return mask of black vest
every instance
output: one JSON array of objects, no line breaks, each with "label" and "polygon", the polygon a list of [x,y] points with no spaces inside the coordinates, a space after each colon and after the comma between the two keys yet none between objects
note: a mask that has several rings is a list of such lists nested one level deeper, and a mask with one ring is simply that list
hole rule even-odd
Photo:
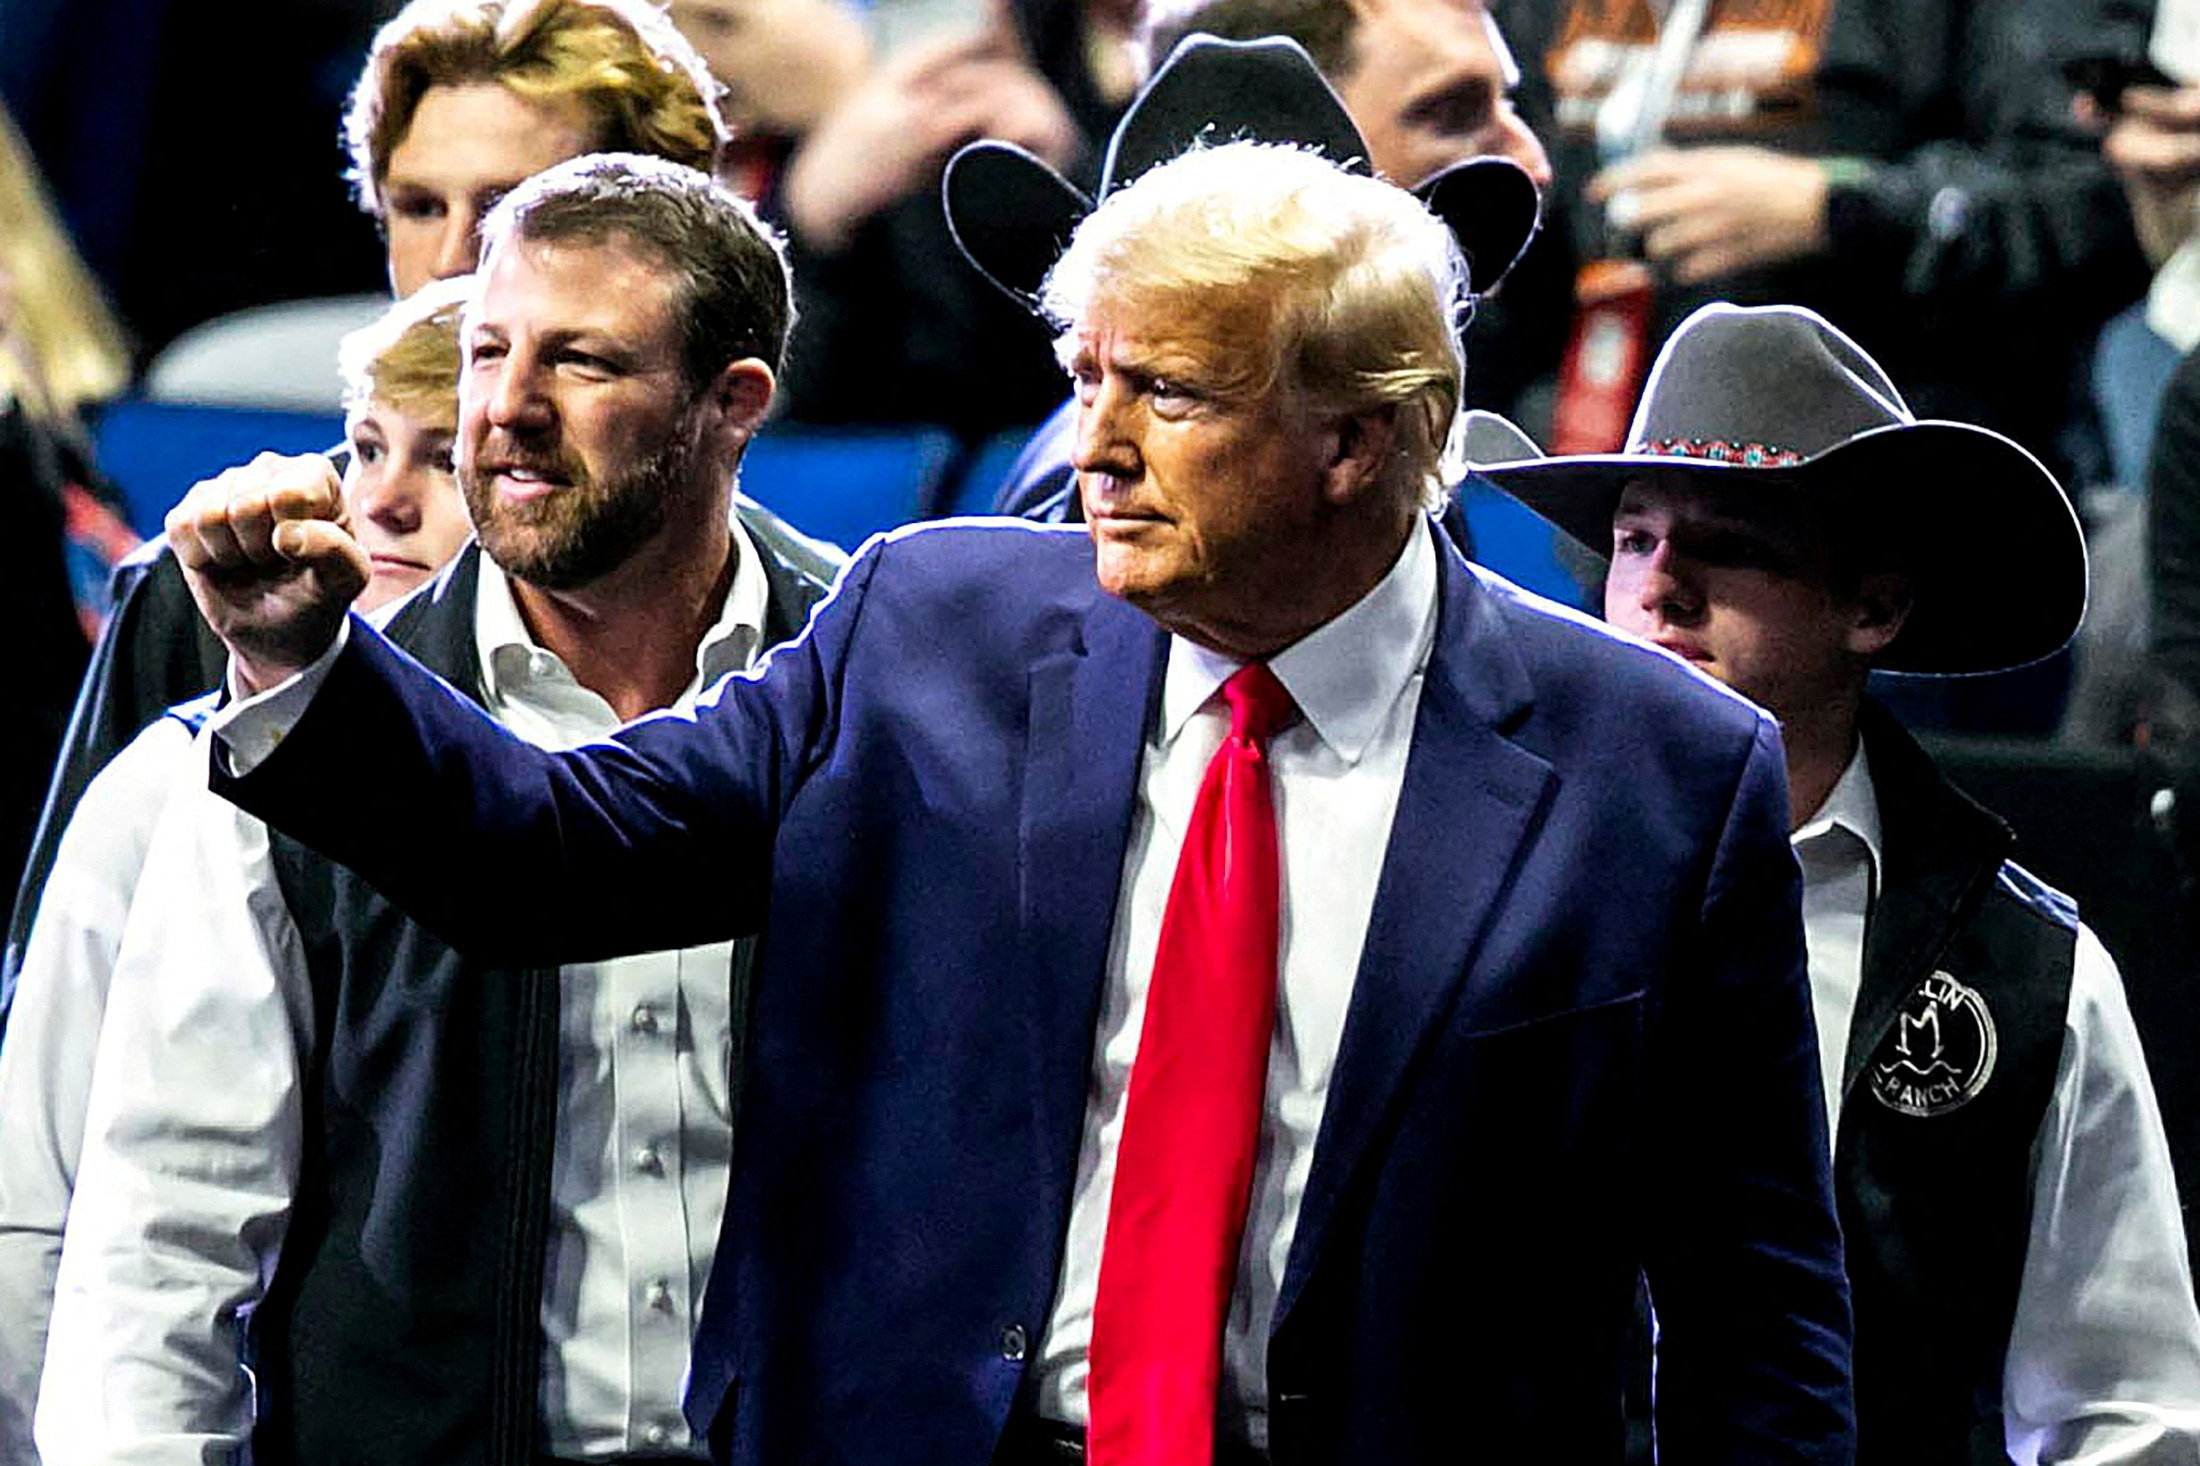
[{"label": "black vest", "polygon": [[2003,1372],[2030,1230],[2032,1149],[2062,1056],[2077,920],[2071,903],[2005,859],[2013,838],[2004,824],[1944,781],[1916,743],[1884,711],[1870,707],[1863,731],[1882,822],[1883,869],[1866,936],[1862,979],[1844,1063],[1834,1174],[1855,1317],[1855,1387],[1860,1466],[2007,1466],[2002,1415]]},{"label": "black vest", "polygon": [[[272,858],[314,988],[315,1034],[304,1080],[306,1141],[291,1221],[268,1293],[250,1320],[248,1349],[258,1385],[254,1460],[308,1466],[524,1466],[534,1458],[541,1359],[540,1314],[558,1076],[559,988],[555,972],[500,972],[469,961],[405,917],[356,876],[281,835],[272,835]],[[484,694],[474,639],[478,548],[473,546],[394,616],[389,637],[477,702]],[[770,584],[763,642],[772,645],[796,635],[837,569],[832,559],[747,504],[740,513]],[[738,944],[733,961],[734,1075],[739,1076],[753,942]],[[346,797],[400,804],[406,792],[376,790],[370,766]]]}]

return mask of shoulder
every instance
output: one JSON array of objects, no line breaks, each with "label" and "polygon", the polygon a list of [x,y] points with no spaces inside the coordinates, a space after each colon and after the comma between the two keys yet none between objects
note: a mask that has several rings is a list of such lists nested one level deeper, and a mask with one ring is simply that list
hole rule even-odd
[{"label": "shoulder", "polygon": [[1670,757],[1703,756],[1720,749],[1740,752],[1774,731],[1769,715],[1738,693],[1668,653],[1583,612],[1536,595],[1479,566],[1469,565],[1471,638],[1504,646],[1517,659],[1534,709],[1529,724],[1581,741],[1603,759],[1620,760],[1657,753]]},{"label": "shoulder", "polygon": [[1994,898],[2010,905],[2029,918],[2054,931],[2076,935],[2081,929],[2077,904],[2070,896],[2041,880],[2013,860],[2004,860],[1997,871]]},{"label": "shoulder", "polygon": [[931,614],[949,617],[989,617],[987,624],[1011,624],[1055,606],[1083,608],[1102,596],[1094,577],[1091,539],[1083,526],[1044,525],[1014,518],[976,518],[923,522],[875,536],[857,552],[857,563],[870,562],[870,593],[921,602]]},{"label": "shoulder", "polygon": [[75,880],[88,879],[110,886],[124,900],[135,884],[158,820],[172,793],[188,785],[198,722],[188,714],[199,705],[192,703],[150,723],[91,780],[62,834],[48,891],[66,888]]},{"label": "shoulder", "polygon": [[162,604],[191,605],[189,589],[179,561],[163,536],[156,536],[140,544],[115,564],[110,574],[109,587],[111,600],[119,607],[125,603],[138,604],[150,599]]},{"label": "shoulder", "polygon": [[849,558],[840,547],[808,535],[752,499],[737,493],[734,505],[735,516],[760,553],[770,556],[789,571],[821,588],[831,584]]}]

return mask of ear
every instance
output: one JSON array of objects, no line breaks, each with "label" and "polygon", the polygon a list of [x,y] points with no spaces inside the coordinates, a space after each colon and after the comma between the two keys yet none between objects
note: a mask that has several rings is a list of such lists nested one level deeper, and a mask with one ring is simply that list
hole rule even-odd
[{"label": "ear", "polygon": [[1848,650],[1864,660],[1875,657],[1887,647],[1901,631],[1914,604],[1914,596],[1909,578],[1898,572],[1872,572],[1863,576],[1851,600],[1851,621],[1845,640]]},{"label": "ear", "polygon": [[1325,470],[1324,496],[1330,503],[1341,506],[1356,501],[1381,483],[1398,437],[1397,409],[1390,405],[1336,418],[1330,425],[1329,454]]},{"label": "ear", "polygon": [[699,399],[706,411],[711,431],[731,434],[735,448],[746,444],[768,412],[776,384],[772,369],[758,358],[745,358],[729,363],[703,390]]}]

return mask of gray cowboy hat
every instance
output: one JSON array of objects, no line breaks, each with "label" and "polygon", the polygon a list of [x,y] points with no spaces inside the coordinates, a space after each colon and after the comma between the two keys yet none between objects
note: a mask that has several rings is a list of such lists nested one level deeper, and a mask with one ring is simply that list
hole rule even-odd
[{"label": "gray cowboy hat", "polygon": [[[1300,46],[1280,36],[1236,43],[1197,33],[1180,43],[1120,119],[1107,148],[1098,194],[1099,200],[1201,141],[1255,140],[1307,146],[1361,175],[1369,172],[1366,143],[1338,98]],[[966,145],[949,162],[942,184],[947,221],[961,251],[987,278],[1029,309],[1076,226],[1097,203],[1039,158],[1008,142],[983,140]],[[1493,288],[1523,252],[1539,225],[1540,194],[1526,172],[1506,158],[1480,157],[1449,166],[1414,187],[1415,195],[1450,226],[1469,265],[1469,287],[1478,297]]]},{"label": "gray cowboy hat", "polygon": [[1947,674],[1985,673],[2025,665],[2060,650],[2077,630],[2087,601],[2087,557],[2077,517],[2055,477],[2023,447],[1993,431],[1964,423],[1916,419],[1879,366],[1857,345],[1816,313],[1794,306],[1741,307],[1719,302],[1696,311],[1674,331],[1654,363],[1623,452],[1484,464],[1481,473],[1596,554],[1609,557],[1613,510],[1629,481],[1748,484],[1772,492],[1808,489],[1847,501],[1889,540],[1905,545],[1916,600],[1901,633],[1874,662],[1887,671]]}]

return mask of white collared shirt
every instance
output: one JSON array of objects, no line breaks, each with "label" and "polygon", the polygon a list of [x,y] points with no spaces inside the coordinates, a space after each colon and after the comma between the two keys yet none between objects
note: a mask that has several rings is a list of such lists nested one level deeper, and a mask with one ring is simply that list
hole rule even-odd
[{"label": "white collared shirt", "polygon": [[[1270,741],[1282,884],[1278,998],[1251,1201],[1225,1335],[1223,1415],[1256,1444],[1265,1444],[1267,1338],[1296,1223],[1400,791],[1437,619],[1437,554],[1425,519],[1417,516],[1407,544],[1387,576],[1354,606],[1270,660],[1303,717]],[[1170,644],[1159,726],[1149,734],[1113,929],[1061,1276],[1035,1366],[1040,1414],[1077,1425],[1086,1420],[1086,1355],[1129,1076],[1139,1041],[1163,911],[1199,785],[1228,728],[1228,717],[1215,693],[1240,664],[1178,638]]]},{"label": "white collared shirt", "polygon": [[[123,937],[107,1031],[103,1032],[40,1407],[40,1444],[49,1461],[201,1461],[240,1444],[250,1431],[249,1403],[238,1386],[236,1310],[256,1300],[274,1266],[302,1149],[302,1088],[313,1026],[311,986],[270,865],[264,828],[204,789],[193,759],[193,790],[171,801]],[[542,1309],[541,1449],[559,1457],[704,1453],[680,1417],[680,1390],[721,1216],[731,1152],[729,944],[563,968],[556,1140]],[[620,720],[527,635],[503,573],[483,558],[475,630],[489,707],[515,731],[544,746],[568,746],[607,734]],[[697,675],[676,708],[757,653],[768,591],[754,547],[736,522],[739,563],[723,612],[697,649]],[[253,1066],[237,1064],[238,1033],[258,1032]]]},{"label": "white collared shirt", "polygon": [[[540,1403],[544,1451],[567,1459],[676,1451],[702,1455],[680,1412],[680,1390],[723,1210],[732,1143],[730,944],[723,943],[561,968],[561,1015],[557,1119],[541,1318],[545,1343]],[[500,722],[539,747],[565,748],[603,737],[621,725],[616,712],[527,634],[507,578],[484,557],[475,630],[487,708]],[[767,587],[755,549],[736,520],[737,569],[721,615],[696,648],[696,677],[673,706],[684,711],[722,675],[747,667],[761,647]]]},{"label": "white collared shirt", "polygon": [[[2194,1301],[2177,1192],[2161,1118],[2132,1016],[2113,961],[2089,929],[2080,926],[2056,1082],[2033,1145],[2031,1226],[2004,1374],[2005,1443],[2018,1463],[2082,1462],[2089,1466],[2187,1466],[2200,1457],[2200,1313]],[[1861,976],[1864,933],[1879,884],[1882,844],[1879,810],[1866,756],[1860,746],[1824,804],[1791,838],[1804,871],[1804,922],[1830,1114],[1838,1119],[1840,1077]]]}]

